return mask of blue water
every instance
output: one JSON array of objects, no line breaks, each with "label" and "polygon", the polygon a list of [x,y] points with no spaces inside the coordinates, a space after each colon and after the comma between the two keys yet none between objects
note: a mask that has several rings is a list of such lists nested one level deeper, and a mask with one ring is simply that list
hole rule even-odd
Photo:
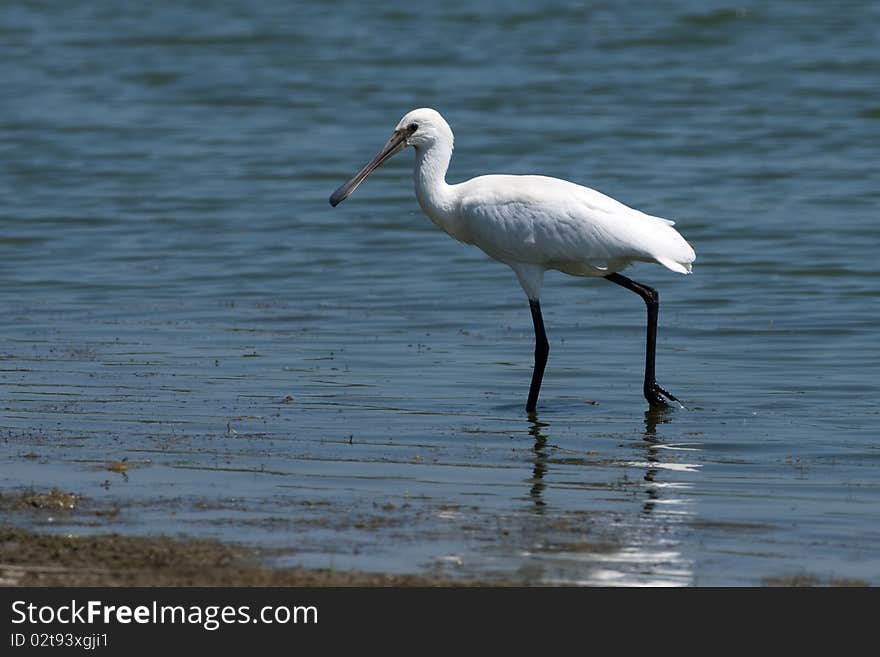
[{"label": "blue water", "polygon": [[[878,274],[880,3],[715,2],[557,3],[204,2],[182,5],[162,0],[148,4],[18,2],[0,12],[0,474],[1,492],[58,487],[86,496],[84,515],[6,519],[51,530],[211,536],[279,549],[285,563],[547,583],[752,585],[790,576],[880,583],[880,448],[878,444]],[[457,134],[450,183],[485,173],[541,173],[584,183],[649,213],[674,219],[699,256],[691,277],[640,264],[627,274],[661,290],[658,378],[687,408],[652,417],[641,395],[644,307],[636,296],[606,282],[548,273],[542,302],[552,348],[536,422],[523,413],[534,342],[526,300],[511,271],[441,233],[421,213],[413,195],[409,151],[381,167],[344,205],[331,210],[326,197],[377,151],[405,112],[420,105],[438,108]],[[95,521],[88,508],[119,509]],[[124,458],[125,476],[106,467]]]}]

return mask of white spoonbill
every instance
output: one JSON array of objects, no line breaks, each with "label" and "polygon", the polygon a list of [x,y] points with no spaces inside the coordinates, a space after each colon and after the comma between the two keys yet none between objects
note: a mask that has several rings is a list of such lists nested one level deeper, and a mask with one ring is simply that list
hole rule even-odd
[{"label": "white spoonbill", "polygon": [[407,146],[415,147],[415,191],[420,206],[431,220],[455,239],[478,247],[492,258],[511,266],[528,298],[536,337],[534,369],[525,410],[534,413],[549,351],[539,300],[545,270],[554,269],[574,276],[601,277],[638,294],[647,305],[647,333],[644,395],[651,406],[667,406],[666,400],[679,400],[656,383],[655,359],[659,296],[656,290],[618,273],[634,261],[656,262],[679,274],[689,274],[695,258],[694,250],[672,226],[674,222],[637,211],[597,191],[561,179],[531,175],[485,175],[450,186],[445,179],[453,149],[453,133],[444,118],[434,109],[420,108],[405,114],[381,151],[350,180],[337,189],[328,200],[334,207],[347,198],[374,169]]}]

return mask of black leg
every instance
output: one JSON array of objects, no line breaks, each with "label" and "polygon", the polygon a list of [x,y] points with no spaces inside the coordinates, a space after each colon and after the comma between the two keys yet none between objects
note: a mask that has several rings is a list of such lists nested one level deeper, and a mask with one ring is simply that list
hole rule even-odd
[{"label": "black leg", "polygon": [[656,337],[658,321],[659,303],[659,294],[655,289],[632,280],[618,273],[613,273],[603,277],[608,280],[636,293],[646,302],[647,312],[646,361],[645,367],[644,395],[651,405],[663,407],[668,405],[664,398],[678,402],[677,398],[657,384],[655,374]]},{"label": "black leg", "polygon": [[549,353],[549,344],[547,339],[541,312],[539,300],[535,300],[529,299],[535,334],[535,362],[526,409],[530,413],[535,411],[544,371]]}]

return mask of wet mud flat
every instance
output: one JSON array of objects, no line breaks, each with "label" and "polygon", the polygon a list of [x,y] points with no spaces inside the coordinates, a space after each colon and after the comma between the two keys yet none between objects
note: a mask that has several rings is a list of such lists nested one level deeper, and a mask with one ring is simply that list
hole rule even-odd
[{"label": "wet mud flat", "polygon": [[212,540],[185,540],[162,537],[129,537],[113,534],[86,536],[41,534],[0,525],[0,586],[312,586],[321,587],[344,586],[438,586],[465,585],[469,582],[440,577],[297,568],[271,568],[260,563],[264,555],[258,550]]},{"label": "wet mud flat", "polygon": [[[117,532],[132,528],[119,518],[140,512],[137,504],[124,509],[56,488],[43,491],[33,489],[0,495],[0,512],[5,520],[0,524],[0,586],[315,586],[322,587],[353,586],[384,587],[513,586],[597,584],[601,581],[579,582],[571,578],[548,582],[545,567],[493,568],[485,560],[479,568],[464,568],[462,558],[450,557],[410,572],[391,572],[297,566],[300,548],[296,540],[288,540],[283,547],[266,547],[265,537],[261,544],[181,535],[127,535]],[[587,540],[583,531],[584,517],[559,518],[543,528],[539,552],[545,562],[557,555],[562,561],[575,559],[582,569],[587,563],[619,560],[623,546],[613,543],[612,533],[606,531],[602,540]],[[871,586],[867,580],[842,577],[825,578],[809,573],[782,572],[762,578],[759,585],[775,587],[848,586]],[[499,528],[492,530],[503,552],[516,552],[524,565],[530,560],[526,544],[535,549],[536,539],[525,526]],[[374,532],[381,537],[387,528],[404,524],[402,519],[388,516],[394,511],[405,515],[406,511],[387,505],[371,518],[348,519],[358,532]],[[325,527],[330,537],[338,537],[343,522],[326,503],[305,505],[314,512],[306,524]],[[195,503],[195,512],[207,513],[224,507]],[[733,532],[754,531],[761,527],[741,525],[721,528]],[[251,523],[252,527],[293,524],[270,519],[263,523]],[[441,542],[445,538],[438,532],[431,538]],[[448,507],[443,511],[451,514],[462,510]],[[174,502],[179,507],[189,504],[185,499]],[[652,565],[645,562],[640,568],[650,569]],[[462,529],[473,534],[475,527]]]},{"label": "wet mud flat", "polygon": [[[234,543],[207,539],[188,539],[163,536],[126,536],[115,533],[99,534],[66,533],[60,534],[42,533],[0,524],[0,586],[385,586],[441,586],[479,584],[440,576],[312,569],[297,567],[272,567],[267,564],[283,555],[284,550],[266,550]],[[119,513],[119,508],[107,509],[97,508],[79,495],[56,489],[45,492],[29,491],[12,495],[0,495],[0,508],[7,516],[39,523],[53,523],[60,514],[66,523],[79,522],[92,527],[101,527],[101,518],[112,518]]]},{"label": "wet mud flat", "polygon": [[[439,587],[462,586],[520,586],[531,583],[527,578],[464,579],[442,575],[388,573],[294,567],[274,567],[270,565],[281,553],[238,544],[207,539],[184,539],[161,536],[143,537],[108,534],[89,535],[40,533],[0,524],[0,586],[121,586],[186,586],[251,587],[255,586],[328,587]],[[812,574],[767,576],[760,584],[771,587],[863,587],[871,585],[862,579],[836,578],[824,580]],[[29,513],[35,508],[69,510],[69,500],[75,496],[55,490],[45,494],[25,493],[13,501],[6,497],[2,504]]]},{"label": "wet mud flat", "polygon": [[[0,586],[381,586],[442,586],[521,585],[531,583],[528,577],[495,577],[483,580],[439,573],[401,573],[280,566],[296,556],[296,548],[269,549],[235,542],[187,537],[151,536],[129,536],[109,532],[122,511],[119,507],[105,507],[81,496],[55,488],[44,492],[29,490],[20,493],[0,495],[0,508],[7,522],[0,524]],[[360,530],[379,529],[385,524],[374,520],[371,528],[366,520],[358,523]],[[43,530],[37,531],[8,524],[9,520]],[[579,545],[579,549],[602,550],[603,546]]]},{"label": "wet mud flat", "polygon": [[[321,500],[290,504],[287,512],[262,513],[257,505],[242,499],[164,498],[147,500],[99,500],[56,488],[46,490],[30,489],[0,493],[0,584],[10,586],[108,585],[113,586],[405,586],[539,585],[542,581],[541,571],[464,567],[472,561],[460,551],[462,540],[485,544],[502,543],[504,553],[524,552],[535,543],[534,530],[500,517],[491,525],[484,520],[469,520],[468,509],[448,504],[435,505],[419,499],[401,503],[369,504],[369,513]],[[556,519],[544,537],[555,536],[543,547],[550,553],[607,554],[617,549],[610,539],[584,540],[583,515]],[[178,530],[174,536],[157,533],[150,518],[159,513],[172,519],[157,526]],[[107,470],[128,477],[121,463],[112,462]],[[397,564],[387,554],[396,550],[402,554]],[[356,564],[376,564],[372,570],[350,567]],[[448,545],[449,556],[441,554]]]}]

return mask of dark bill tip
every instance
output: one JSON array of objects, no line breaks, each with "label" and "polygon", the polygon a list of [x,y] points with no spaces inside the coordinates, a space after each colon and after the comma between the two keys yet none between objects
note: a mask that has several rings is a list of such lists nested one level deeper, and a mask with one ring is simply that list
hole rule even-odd
[{"label": "dark bill tip", "polygon": [[346,189],[348,187],[348,183],[345,183],[338,188],[329,198],[329,202],[332,207],[336,207],[340,203],[350,194],[350,191]]}]

